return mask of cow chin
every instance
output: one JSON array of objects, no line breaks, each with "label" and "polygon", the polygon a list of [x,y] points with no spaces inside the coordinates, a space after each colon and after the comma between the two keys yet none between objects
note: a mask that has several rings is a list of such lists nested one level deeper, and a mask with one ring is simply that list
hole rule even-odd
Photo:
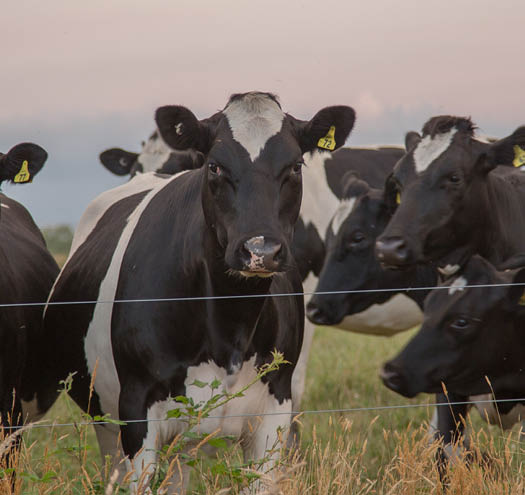
[{"label": "cow chin", "polygon": [[269,278],[274,276],[276,272],[272,272],[252,271],[239,271],[238,273],[242,276],[248,278],[258,277],[261,278]]}]

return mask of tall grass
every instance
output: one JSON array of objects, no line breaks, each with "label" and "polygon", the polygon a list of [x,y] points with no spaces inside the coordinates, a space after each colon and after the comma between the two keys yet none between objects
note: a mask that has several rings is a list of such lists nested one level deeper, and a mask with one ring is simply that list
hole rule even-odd
[{"label": "tall grass", "polygon": [[[476,460],[469,463],[461,457],[451,466],[445,483],[441,482],[435,461],[438,443],[429,443],[426,433],[427,424],[432,411],[425,403],[434,402],[432,397],[424,396],[408,401],[386,389],[379,381],[378,370],[381,363],[403,345],[410,335],[406,334],[389,339],[348,334],[330,329],[319,329],[314,341],[303,408],[309,410],[403,404],[410,402],[424,406],[408,409],[329,414],[304,414],[298,419],[301,424],[301,442],[297,449],[283,455],[283,461],[276,472],[263,476],[261,493],[286,495],[307,494],[318,495],[369,494],[404,495],[433,493],[440,494],[525,494],[523,475],[525,455],[518,428],[504,433],[496,427],[488,427],[474,414],[468,420]],[[0,481],[0,494],[83,494],[128,493],[127,486],[119,487],[111,481],[112,472],[101,462],[92,426],[41,428],[37,426],[23,433],[22,449],[11,459],[17,476],[14,488],[7,477]],[[242,465],[239,448],[220,449],[217,459],[202,457],[191,482],[190,494],[240,494],[250,478],[250,468]],[[80,412],[64,392],[45,419],[59,423],[83,420]],[[172,459],[172,468],[177,469],[178,458]],[[9,473],[9,466],[3,465],[4,474]]]}]

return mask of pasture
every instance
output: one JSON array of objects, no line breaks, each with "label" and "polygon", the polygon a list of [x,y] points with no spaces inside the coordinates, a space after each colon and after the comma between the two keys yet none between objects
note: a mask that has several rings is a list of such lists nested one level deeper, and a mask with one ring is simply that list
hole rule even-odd
[{"label": "pasture", "polygon": [[[302,410],[334,409],[400,405],[405,404],[424,404],[416,408],[336,413],[306,413],[300,419],[302,435],[300,447],[283,462],[281,480],[278,485],[269,485],[265,494],[399,494],[444,493],[433,461],[437,445],[428,443],[425,434],[432,410],[425,405],[433,401],[433,397],[421,396],[409,401],[388,390],[379,380],[378,371],[381,364],[408,340],[410,332],[388,339],[346,333],[328,328],[319,328],[316,333],[307,378],[307,386]],[[15,467],[19,476],[14,493],[35,494],[84,494],[127,493],[127,489],[111,487],[111,472],[100,468],[98,449],[92,427],[78,426],[35,428],[24,434],[23,446]],[[471,415],[473,447],[487,457],[487,465],[474,464],[469,470],[461,461],[451,470],[449,493],[466,494],[520,494],[524,492],[523,470],[525,459],[525,448],[519,442],[519,429],[503,432],[495,427],[487,427],[475,412]],[[204,463],[196,467],[192,479],[192,492],[197,494],[238,493],[244,477],[243,471],[234,469],[240,463],[236,446],[219,451],[220,461],[203,455]],[[57,423],[84,422],[81,412],[64,393],[44,419]],[[2,493],[11,493],[8,485],[4,483]]]}]

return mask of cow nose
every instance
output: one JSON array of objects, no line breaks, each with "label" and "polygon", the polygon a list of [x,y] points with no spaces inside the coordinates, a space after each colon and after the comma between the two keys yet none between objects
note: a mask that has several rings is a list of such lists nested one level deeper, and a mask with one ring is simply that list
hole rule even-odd
[{"label": "cow nose", "polygon": [[398,265],[406,263],[408,261],[410,254],[409,250],[404,240],[399,237],[391,237],[377,240],[375,248],[377,258],[381,262],[388,265]]},{"label": "cow nose", "polygon": [[316,305],[314,301],[309,301],[306,307],[306,316],[311,322],[315,324],[322,325],[327,324],[328,320],[326,315],[321,308]]},{"label": "cow nose", "polygon": [[385,386],[394,391],[400,393],[404,392],[406,381],[404,375],[401,369],[395,365],[389,362],[387,362],[382,369],[380,373],[380,377],[385,385]]},{"label": "cow nose", "polygon": [[282,244],[278,242],[267,239],[262,236],[256,236],[258,237],[253,237],[244,242],[243,249],[248,256],[245,263],[248,270],[256,272],[274,272],[279,271],[282,261],[283,255]]}]

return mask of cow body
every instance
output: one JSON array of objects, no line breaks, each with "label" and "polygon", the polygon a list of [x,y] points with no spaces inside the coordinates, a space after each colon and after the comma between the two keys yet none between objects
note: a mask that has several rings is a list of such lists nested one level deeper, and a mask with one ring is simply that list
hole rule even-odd
[{"label": "cow body", "polygon": [[[1,283],[2,291],[1,304],[14,306],[0,307],[0,337],[2,353],[0,361],[0,413],[2,426],[19,426],[25,419],[34,420],[53,403],[56,393],[42,377],[43,361],[42,346],[46,339],[42,327],[42,315],[43,305],[38,305],[45,301],[58,271],[57,265],[47,248],[43,237],[28,211],[19,203],[0,193],[0,256],[2,260]],[[5,154],[0,153],[0,182],[7,180],[22,184],[31,181],[45,163],[48,154],[39,146],[31,143],[21,143]],[[2,455],[9,456],[11,447],[7,445]],[[15,449],[21,437],[15,437],[14,442]],[[5,459],[5,465],[9,466],[9,461]]]},{"label": "cow body", "polygon": [[[209,392],[191,384],[197,380],[208,382],[218,379],[224,392],[235,393],[255,378],[257,368],[271,360],[273,350],[279,350],[291,364],[269,374],[242,398],[237,398],[215,412],[219,415],[255,413],[285,413],[266,416],[248,427],[247,418],[203,420],[199,431],[213,431],[218,427],[243,439],[247,458],[263,458],[266,450],[279,442],[277,427],[289,425],[291,409],[291,377],[300,352],[304,320],[302,296],[277,298],[265,297],[273,293],[301,293],[301,281],[288,246],[301,203],[301,153],[314,147],[330,126],[337,128],[336,139],[342,143],[353,125],[353,111],[344,106],[324,109],[309,123],[303,123],[283,113],[273,95],[252,93],[234,96],[223,111],[200,124],[185,107],[164,107],[157,112],[157,123],[174,148],[194,147],[206,155],[207,166],[176,175],[141,174],[125,185],[103,194],[92,203],[81,221],[72,252],[54,288],[51,300],[97,300],[95,305],[48,306],[45,317],[46,329],[65,342],[56,379],[77,370],[71,394],[81,407],[124,420],[165,419],[167,410],[180,407],[169,398],[184,394],[198,402]],[[159,446],[169,443],[184,426],[178,419],[166,421],[135,422],[121,428],[123,449],[137,475],[151,476]],[[206,300],[163,302],[114,303],[110,301],[149,298],[202,297]],[[111,451],[109,427],[98,428],[101,449]],[[89,402],[89,383],[96,374],[93,396]]]}]

